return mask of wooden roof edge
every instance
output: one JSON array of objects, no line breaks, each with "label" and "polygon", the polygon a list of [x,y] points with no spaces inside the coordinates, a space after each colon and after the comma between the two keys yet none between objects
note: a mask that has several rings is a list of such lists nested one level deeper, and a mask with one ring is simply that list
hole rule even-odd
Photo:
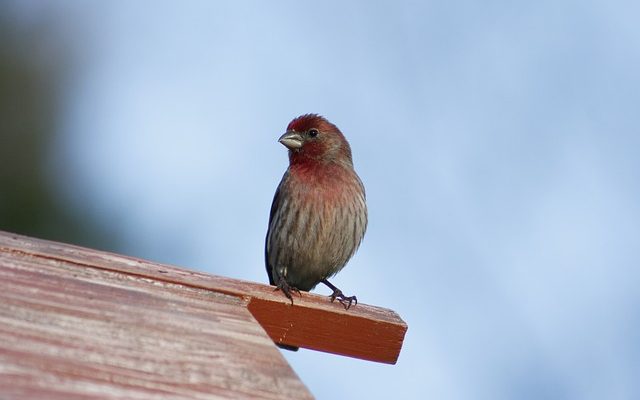
[{"label": "wooden roof edge", "polygon": [[338,302],[331,303],[326,296],[303,292],[300,296],[294,295],[293,304],[272,286],[208,274],[112,253],[0,231],[0,252],[19,252],[29,256],[69,262],[79,265],[149,278],[161,281],[205,289],[245,299],[248,309],[269,335],[277,343],[321,351],[383,363],[395,364],[399,356],[407,329],[407,325],[396,312],[383,308],[359,303],[347,310]]}]

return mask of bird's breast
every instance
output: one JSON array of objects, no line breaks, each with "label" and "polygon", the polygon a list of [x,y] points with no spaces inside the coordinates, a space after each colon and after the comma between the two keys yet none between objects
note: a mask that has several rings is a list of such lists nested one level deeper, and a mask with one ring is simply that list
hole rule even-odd
[{"label": "bird's breast", "polygon": [[363,187],[354,172],[355,179],[345,180],[338,176],[295,181],[301,177],[290,176],[285,192],[289,194],[282,205],[289,211],[281,217],[288,219],[281,224],[281,229],[275,241],[279,243],[280,255],[280,267],[286,270],[287,281],[300,289],[309,290],[320,281],[338,272],[355,252],[361,241],[366,229],[367,215]]}]

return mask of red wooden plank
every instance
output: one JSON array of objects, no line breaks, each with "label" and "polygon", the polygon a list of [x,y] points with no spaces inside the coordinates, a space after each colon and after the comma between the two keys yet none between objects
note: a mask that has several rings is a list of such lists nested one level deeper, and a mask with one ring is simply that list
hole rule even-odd
[{"label": "red wooden plank", "polygon": [[393,311],[360,303],[346,311],[339,303],[330,303],[325,296],[307,293],[294,297],[294,306],[279,292],[274,292],[271,286],[211,275],[123,256],[69,245],[0,233],[0,251],[12,251],[113,271],[149,278],[159,281],[176,283],[206,289],[239,297],[246,300],[248,308],[273,340],[280,343],[385,363],[395,363],[399,355],[407,328],[403,320]]}]

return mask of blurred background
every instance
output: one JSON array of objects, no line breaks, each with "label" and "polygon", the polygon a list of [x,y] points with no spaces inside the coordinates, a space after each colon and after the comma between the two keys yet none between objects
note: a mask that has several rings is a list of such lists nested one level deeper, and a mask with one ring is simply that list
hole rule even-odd
[{"label": "blurred background", "polygon": [[363,302],[396,310],[410,326],[398,365],[387,366],[309,351],[284,354],[317,398],[538,399],[640,399],[640,109],[640,3],[631,1],[449,2],[325,2],[15,1],[0,2],[0,230],[83,245],[241,279],[268,282],[263,263],[263,245],[271,199],[287,163],[286,151],[276,140],[293,117],[310,112],[320,113],[339,126],[351,142],[355,165],[367,189],[370,217],[369,230],[361,249],[334,283]]}]

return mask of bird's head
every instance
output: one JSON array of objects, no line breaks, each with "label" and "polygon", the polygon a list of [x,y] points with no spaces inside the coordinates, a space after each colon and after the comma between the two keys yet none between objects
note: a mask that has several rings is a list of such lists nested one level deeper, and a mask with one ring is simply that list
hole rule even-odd
[{"label": "bird's head", "polygon": [[277,140],[289,149],[290,164],[302,163],[327,162],[335,161],[338,162],[345,162],[352,166],[352,159],[350,146],[344,136],[336,126],[323,117],[316,114],[306,114],[292,120],[289,124],[285,133]]}]

